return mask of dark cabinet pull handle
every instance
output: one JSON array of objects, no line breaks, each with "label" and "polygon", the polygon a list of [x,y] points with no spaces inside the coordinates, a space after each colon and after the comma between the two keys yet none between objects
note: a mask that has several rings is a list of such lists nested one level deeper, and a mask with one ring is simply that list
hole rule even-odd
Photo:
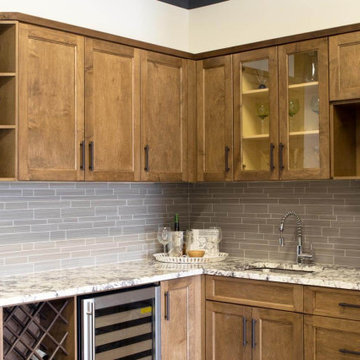
[{"label": "dark cabinet pull handle", "polygon": [[270,171],[273,171],[275,169],[274,160],[274,153],[275,145],[272,143],[270,143]]},{"label": "dark cabinet pull handle", "polygon": [[338,305],[342,307],[347,307],[351,308],[360,309],[360,305],[353,304],[347,303],[339,303]]},{"label": "dark cabinet pull handle", "polygon": [[247,344],[247,333],[246,335],[247,329],[247,320],[244,316],[243,319],[243,346],[245,347]]},{"label": "dark cabinet pull handle", "polygon": [[170,320],[170,295],[168,291],[166,292],[165,293],[165,320]]},{"label": "dark cabinet pull handle", "polygon": [[230,171],[229,164],[229,156],[230,148],[227,146],[225,146],[225,172],[229,172]]},{"label": "dark cabinet pull handle", "polygon": [[149,145],[147,145],[144,147],[145,155],[145,165],[144,170],[148,172],[149,170]]},{"label": "dark cabinet pull handle", "polygon": [[256,320],[252,319],[252,348],[254,349],[256,345],[255,338],[255,332]]},{"label": "dark cabinet pull handle", "polygon": [[280,170],[283,170],[284,169],[283,154],[284,147],[285,147],[283,143],[280,143],[279,146],[279,166]]},{"label": "dark cabinet pull handle", "polygon": [[360,351],[355,351],[344,349],[339,349],[339,352],[345,354],[357,355],[360,356]]},{"label": "dark cabinet pull handle", "polygon": [[89,164],[89,169],[90,171],[94,171],[94,143],[92,140],[89,144],[89,151],[90,155]]},{"label": "dark cabinet pull handle", "polygon": [[80,144],[81,157],[80,168],[82,170],[86,169],[85,168],[85,141],[82,141]]}]

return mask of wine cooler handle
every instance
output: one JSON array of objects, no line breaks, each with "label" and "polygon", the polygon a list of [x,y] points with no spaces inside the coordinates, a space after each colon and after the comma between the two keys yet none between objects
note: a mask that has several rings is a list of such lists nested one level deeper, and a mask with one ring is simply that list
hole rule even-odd
[{"label": "wine cooler handle", "polygon": [[271,173],[275,168],[274,161],[274,153],[275,145],[272,143],[270,143],[270,169]]},{"label": "wine cooler handle", "polygon": [[225,146],[225,172],[229,172],[230,171],[229,164],[229,156],[230,148],[227,146]]},{"label": "wine cooler handle", "polygon": [[285,147],[283,143],[280,143],[279,146],[279,166],[280,170],[283,170],[284,168],[283,153],[284,147]]},{"label": "wine cooler handle", "polygon": [[94,299],[87,299],[82,301],[83,321],[82,327],[83,349],[82,360],[95,360],[95,313],[94,309],[95,305],[94,303]]},{"label": "wine cooler handle", "polygon": [[165,320],[169,321],[170,319],[170,295],[168,291],[166,292],[165,293]]},{"label": "wine cooler handle", "polygon": [[81,159],[80,166],[80,170],[84,170],[85,168],[85,141],[83,141],[80,143]]},{"label": "wine cooler handle", "polygon": [[94,171],[94,143],[92,140],[89,144],[90,159],[89,160],[89,169],[90,171]]},{"label": "wine cooler handle", "polygon": [[145,155],[145,165],[144,170],[148,172],[149,170],[149,145],[147,145],[144,147]]}]

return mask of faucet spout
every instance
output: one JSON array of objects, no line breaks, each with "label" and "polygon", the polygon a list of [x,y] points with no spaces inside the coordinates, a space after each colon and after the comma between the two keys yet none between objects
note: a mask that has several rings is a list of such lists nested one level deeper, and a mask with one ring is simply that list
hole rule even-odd
[{"label": "faucet spout", "polygon": [[301,218],[293,211],[288,211],[281,219],[279,229],[280,233],[279,242],[280,246],[284,246],[284,239],[283,234],[285,226],[286,219],[291,216],[294,216],[296,220],[296,237],[297,241],[296,254],[297,262],[300,263],[305,259],[310,260],[312,259],[312,255],[303,253],[303,237],[302,230],[303,224]]}]

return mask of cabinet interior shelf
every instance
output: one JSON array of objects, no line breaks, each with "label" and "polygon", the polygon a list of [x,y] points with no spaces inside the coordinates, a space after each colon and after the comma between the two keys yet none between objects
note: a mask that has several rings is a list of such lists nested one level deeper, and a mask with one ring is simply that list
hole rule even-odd
[{"label": "cabinet interior shelf", "polygon": [[264,94],[269,92],[269,89],[267,88],[263,88],[259,89],[256,89],[246,90],[241,93],[244,95],[251,95]]},{"label": "cabinet interior shelf", "polygon": [[5,130],[16,129],[16,125],[0,125],[0,130]]},{"label": "cabinet interior shelf", "polygon": [[0,77],[15,77],[16,75],[16,73],[14,72],[0,72]]},{"label": "cabinet interior shelf", "polygon": [[305,130],[307,131],[303,131],[291,132],[290,131],[289,136],[298,136],[315,135],[319,135],[319,130]]},{"label": "cabinet interior shelf", "polygon": [[269,139],[269,134],[260,134],[258,135],[245,136],[241,138],[244,140],[260,140],[265,139],[263,140]]},{"label": "cabinet interior shelf", "polygon": [[293,84],[291,84],[287,87],[290,89],[302,88],[309,87],[314,87],[319,85],[318,81],[314,81],[312,82],[308,82]]}]

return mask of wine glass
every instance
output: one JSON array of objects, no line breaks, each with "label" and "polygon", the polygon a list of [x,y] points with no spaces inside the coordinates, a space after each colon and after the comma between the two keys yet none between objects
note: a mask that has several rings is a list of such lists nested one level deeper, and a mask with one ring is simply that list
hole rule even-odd
[{"label": "wine glass", "polygon": [[292,117],[298,113],[299,109],[299,100],[295,98],[296,99],[290,99],[289,102],[288,113],[289,111],[289,116]]},{"label": "wine glass", "polygon": [[265,102],[260,102],[262,103],[256,103],[256,111],[257,115],[261,120],[261,134],[264,134],[265,132],[265,120],[269,115],[269,104]]},{"label": "wine glass", "polygon": [[166,245],[170,242],[171,238],[171,228],[169,227],[159,226],[158,229],[157,235],[157,239],[159,242],[159,243],[163,245],[164,253],[166,253]]},{"label": "wine glass", "polygon": [[319,103],[320,101],[318,96],[313,96],[311,99],[311,109],[314,113],[319,114]]}]

